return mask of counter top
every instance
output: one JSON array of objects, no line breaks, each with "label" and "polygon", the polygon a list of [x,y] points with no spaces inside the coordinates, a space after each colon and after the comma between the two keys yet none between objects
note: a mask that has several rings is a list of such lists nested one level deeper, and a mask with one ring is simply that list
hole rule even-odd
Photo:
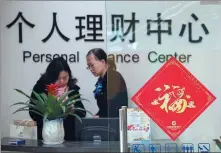
[{"label": "counter top", "polygon": [[70,142],[66,141],[62,144],[58,145],[46,145],[41,142],[43,141],[35,140],[31,140],[25,139],[25,145],[10,145],[8,142],[14,138],[5,137],[1,139],[1,150],[4,151],[9,151],[24,152],[28,152],[47,153],[51,153],[49,152],[57,153],[61,153],[80,152],[120,152],[120,142],[109,141],[97,142]]}]

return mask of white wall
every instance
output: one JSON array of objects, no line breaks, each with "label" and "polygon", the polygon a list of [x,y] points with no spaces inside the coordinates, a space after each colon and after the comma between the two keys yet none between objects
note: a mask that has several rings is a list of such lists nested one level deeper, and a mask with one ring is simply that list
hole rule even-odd
[{"label": "white wall", "polygon": [[[215,137],[219,138],[221,126],[220,115],[221,106],[219,96],[221,89],[221,71],[220,67],[221,63],[221,44],[219,43],[221,32],[221,21],[220,19],[221,9],[220,5],[200,5],[199,2],[137,2],[114,2],[110,1],[106,2],[93,2],[31,2],[7,2],[3,8],[4,16],[1,23],[2,40],[1,53],[1,107],[1,114],[3,126],[2,136],[8,136],[8,127],[13,119],[29,118],[27,113],[22,113],[12,116],[8,106],[17,101],[25,99],[13,91],[13,88],[20,88],[30,93],[33,86],[39,76],[45,69],[48,63],[34,63],[30,60],[25,63],[22,62],[22,50],[29,50],[36,53],[65,53],[69,54],[80,50],[80,63],[76,64],[70,63],[74,76],[78,78],[82,93],[91,103],[84,103],[86,107],[95,113],[97,109],[92,93],[96,79],[86,70],[85,55],[88,50],[94,47],[101,47],[105,49],[110,53],[137,53],[140,57],[140,62],[136,64],[124,64],[118,63],[118,69],[123,75],[126,80],[130,98],[163,64],[158,62],[154,64],[150,63],[147,58],[149,51],[155,51],[162,54],[171,54],[175,52],[179,54],[191,54],[190,62],[184,64],[218,99],[179,137],[183,141],[188,141],[198,139],[207,141],[211,141]],[[74,17],[88,14],[103,14],[103,37],[105,40],[108,33],[106,42],[101,43],[78,41],[73,39],[79,32],[74,28],[77,23]],[[112,38],[111,31],[111,14],[123,14],[126,19],[131,19],[131,12],[136,12],[136,18],[140,23],[136,25],[136,43],[132,46],[126,39],[124,43],[119,41],[113,43],[108,40]],[[162,19],[172,19],[172,35],[162,34],[162,44],[158,46],[156,34],[146,36],[146,21],[148,18],[153,19],[157,19],[157,13],[163,13]],[[24,26],[24,44],[18,44],[18,30],[16,26],[8,30],[5,26],[14,19],[18,11],[22,11],[25,17],[30,21],[37,25],[34,29]],[[58,14],[57,15],[59,27],[65,35],[71,37],[70,42],[66,43],[55,33],[45,45],[40,41],[49,33],[52,22],[52,14],[55,10]],[[188,42],[188,36],[187,29],[183,37],[178,37],[182,24],[186,24],[189,22],[193,22],[193,35],[195,39],[201,34],[203,38],[203,42],[198,44],[192,44]],[[160,139],[169,138],[159,127],[153,124],[153,136]],[[209,31],[209,35],[205,35],[200,25],[201,23],[205,23]],[[191,12],[198,16],[199,21],[195,22],[191,17]],[[134,103],[130,102],[130,107],[135,107]],[[125,24],[125,30],[129,25]],[[163,30],[168,26],[162,26]],[[153,24],[152,29],[157,27]],[[128,39],[132,38],[129,35]]]}]

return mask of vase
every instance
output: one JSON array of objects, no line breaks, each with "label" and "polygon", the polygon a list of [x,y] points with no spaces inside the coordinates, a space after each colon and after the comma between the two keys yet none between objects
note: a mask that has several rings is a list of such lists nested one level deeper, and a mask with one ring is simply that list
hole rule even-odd
[{"label": "vase", "polygon": [[50,120],[47,119],[43,121],[43,127],[42,131],[43,143],[46,144],[53,145],[58,144],[62,144],[64,141],[64,132],[63,119],[62,119],[58,118],[60,119]]}]

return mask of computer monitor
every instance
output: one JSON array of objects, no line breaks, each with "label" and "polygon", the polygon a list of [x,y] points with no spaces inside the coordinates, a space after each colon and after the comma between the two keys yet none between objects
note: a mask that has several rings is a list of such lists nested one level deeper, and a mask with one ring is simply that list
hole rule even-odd
[{"label": "computer monitor", "polygon": [[76,120],[75,125],[75,130],[76,140],[79,141],[119,141],[120,134],[119,129],[119,118],[82,118],[82,123],[78,120]]}]

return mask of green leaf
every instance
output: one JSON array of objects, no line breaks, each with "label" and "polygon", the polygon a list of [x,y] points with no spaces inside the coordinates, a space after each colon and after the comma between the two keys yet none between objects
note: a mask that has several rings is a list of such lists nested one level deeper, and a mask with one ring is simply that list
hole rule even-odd
[{"label": "green leaf", "polygon": [[82,124],[82,122],[81,118],[77,115],[73,113],[68,114],[74,116],[81,122]]},{"label": "green leaf", "polygon": [[20,105],[25,105],[26,107],[34,109],[42,113],[44,113],[43,109],[42,111],[41,109],[42,108],[40,108],[35,105],[30,104],[30,103],[19,102],[17,103],[16,103],[10,106],[11,108],[11,106]]},{"label": "green leaf", "polygon": [[63,113],[59,116],[57,117],[60,118],[66,118],[70,112],[67,111]]},{"label": "green leaf", "polygon": [[61,105],[60,107],[60,105],[56,105],[53,111],[54,116],[59,116],[64,113],[63,112]]},{"label": "green leaf", "polygon": [[63,102],[62,101],[61,105],[65,105],[69,103],[71,101],[75,99],[81,95],[79,94],[75,94],[77,95],[74,95],[70,97]]},{"label": "green leaf", "polygon": [[62,104],[63,100],[72,92],[75,90],[71,90],[69,91],[64,94],[58,99],[58,103],[61,104]]},{"label": "green leaf", "polygon": [[[62,97],[57,100],[57,97],[48,93],[49,94],[42,93],[40,94],[34,91],[32,91],[36,98],[37,99],[34,99],[29,96],[22,91],[18,89],[14,89],[18,92],[29,98],[29,101],[27,102],[18,102],[10,106],[21,105],[22,105],[22,108],[17,109],[13,114],[14,114],[21,111],[28,111],[33,112],[41,116],[45,119],[49,119],[50,120],[58,118],[64,118],[68,116],[69,115],[75,116],[77,118],[82,122],[80,117],[75,113],[74,113],[68,109],[69,106],[73,104],[73,105],[77,102],[79,102],[83,100],[88,101],[87,99],[80,98],[81,95],[80,94],[76,94],[70,97],[66,100],[65,98],[72,92],[75,90],[73,90],[69,91],[62,95]],[[84,109],[79,108],[75,108],[76,111],[84,111],[89,113],[93,115],[93,114],[88,111]],[[29,102],[33,102],[35,104],[33,104]],[[63,102],[64,100],[64,104]]]},{"label": "green leaf", "polygon": [[21,94],[25,96],[29,99],[34,103],[35,103],[37,102],[38,101],[32,98],[28,95],[23,92],[22,90],[18,89],[13,89],[16,91]]},{"label": "green leaf", "polygon": [[[90,102],[90,101],[84,98],[80,98],[81,101],[85,101]],[[78,100],[77,98],[76,100]]]},{"label": "green leaf", "polygon": [[94,116],[91,112],[85,109],[81,108],[75,108],[75,110],[85,111],[92,115],[93,116]]},{"label": "green leaf", "polygon": [[43,106],[42,106],[41,102],[38,102],[35,104],[38,109],[42,111],[41,112],[47,113],[48,112],[47,107]]},{"label": "green leaf", "polygon": [[19,89],[15,89],[16,92],[17,90],[17,92],[22,94],[28,98],[34,103],[35,103],[38,108],[41,107],[41,111],[42,110],[48,111],[46,110],[45,109],[44,104],[43,106],[40,102],[39,104],[39,101],[32,98]]},{"label": "green leaf", "polygon": [[46,120],[48,117],[48,113],[44,114],[43,120]]},{"label": "green leaf", "polygon": [[[12,113],[13,114],[23,111],[29,111],[39,115],[43,117],[44,116],[40,113],[34,110],[24,109],[26,108],[21,108]],[[26,105],[26,107],[27,107],[27,106]]]},{"label": "green leaf", "polygon": [[32,91],[39,102],[41,102],[44,107],[45,103],[43,99],[40,95],[41,94],[39,94],[34,91]]},{"label": "green leaf", "polygon": [[[79,96],[79,94],[78,94],[76,95],[75,95],[71,97],[62,103],[61,105],[66,105],[66,106],[70,104],[71,102],[73,104],[77,101],[84,101],[82,100],[89,101],[83,98],[78,98]],[[78,99],[76,99],[77,97]]]},{"label": "green leaf", "polygon": [[29,110],[29,111],[39,115],[43,117],[44,116],[40,113],[34,110]]},{"label": "green leaf", "polygon": [[62,116],[61,115],[63,112],[62,107],[58,104],[57,99],[58,98],[50,94],[48,96],[48,107],[50,111],[49,116],[49,117],[53,118],[58,116]]},{"label": "green leaf", "polygon": [[78,99],[74,99],[76,100],[71,101],[64,106],[68,107],[72,105],[74,105],[78,102],[80,102],[87,99],[81,98]]},{"label": "green leaf", "polygon": [[69,112],[66,112],[64,113],[57,117],[60,118],[66,118],[68,116]]},{"label": "green leaf", "polygon": [[55,116],[54,118],[54,115],[50,113],[51,114],[48,114],[47,118],[48,120],[52,120],[56,118]]},{"label": "green leaf", "polygon": [[46,103],[48,99],[47,95],[45,93],[41,93],[40,95],[42,98],[46,106]]},{"label": "green leaf", "polygon": [[75,105],[77,101],[78,102],[81,102],[83,100],[79,99],[75,99],[75,100],[70,101],[65,105],[63,106],[68,107],[72,105]]},{"label": "green leaf", "polygon": [[71,101],[81,96],[81,94],[76,94],[74,95],[70,97],[69,96],[67,100],[65,100],[64,104],[66,101]]},{"label": "green leaf", "polygon": [[66,107],[65,106],[61,106],[61,107],[64,113],[65,111],[66,113]]},{"label": "green leaf", "polygon": [[[22,111],[27,110],[25,109],[29,107],[27,106],[20,108],[13,112],[12,114],[14,114],[20,111]],[[29,109],[28,108],[28,110],[29,110]]]},{"label": "green leaf", "polygon": [[18,89],[13,89],[16,91],[22,94],[27,97],[27,98],[32,99],[29,95],[25,94],[22,90]]},{"label": "green leaf", "polygon": [[38,103],[36,102],[38,101],[32,98],[28,95],[23,92],[22,90],[18,89],[13,89],[16,91],[19,93],[20,93],[25,96],[29,99],[34,103]]},{"label": "green leaf", "polygon": [[56,103],[56,97],[54,95],[48,94],[48,98],[47,105],[49,113],[53,113],[54,107]]},{"label": "green leaf", "polygon": [[47,103],[48,99],[47,95],[44,93],[38,94],[37,92],[33,91],[33,92],[35,96],[38,100],[38,103],[37,101],[36,106],[41,107],[41,111],[42,110],[46,113],[49,111],[47,107]]},{"label": "green leaf", "polygon": [[26,101],[28,102],[18,102],[11,105],[9,106],[11,107],[17,105],[22,105],[23,104],[24,105],[29,104],[30,101]]}]

